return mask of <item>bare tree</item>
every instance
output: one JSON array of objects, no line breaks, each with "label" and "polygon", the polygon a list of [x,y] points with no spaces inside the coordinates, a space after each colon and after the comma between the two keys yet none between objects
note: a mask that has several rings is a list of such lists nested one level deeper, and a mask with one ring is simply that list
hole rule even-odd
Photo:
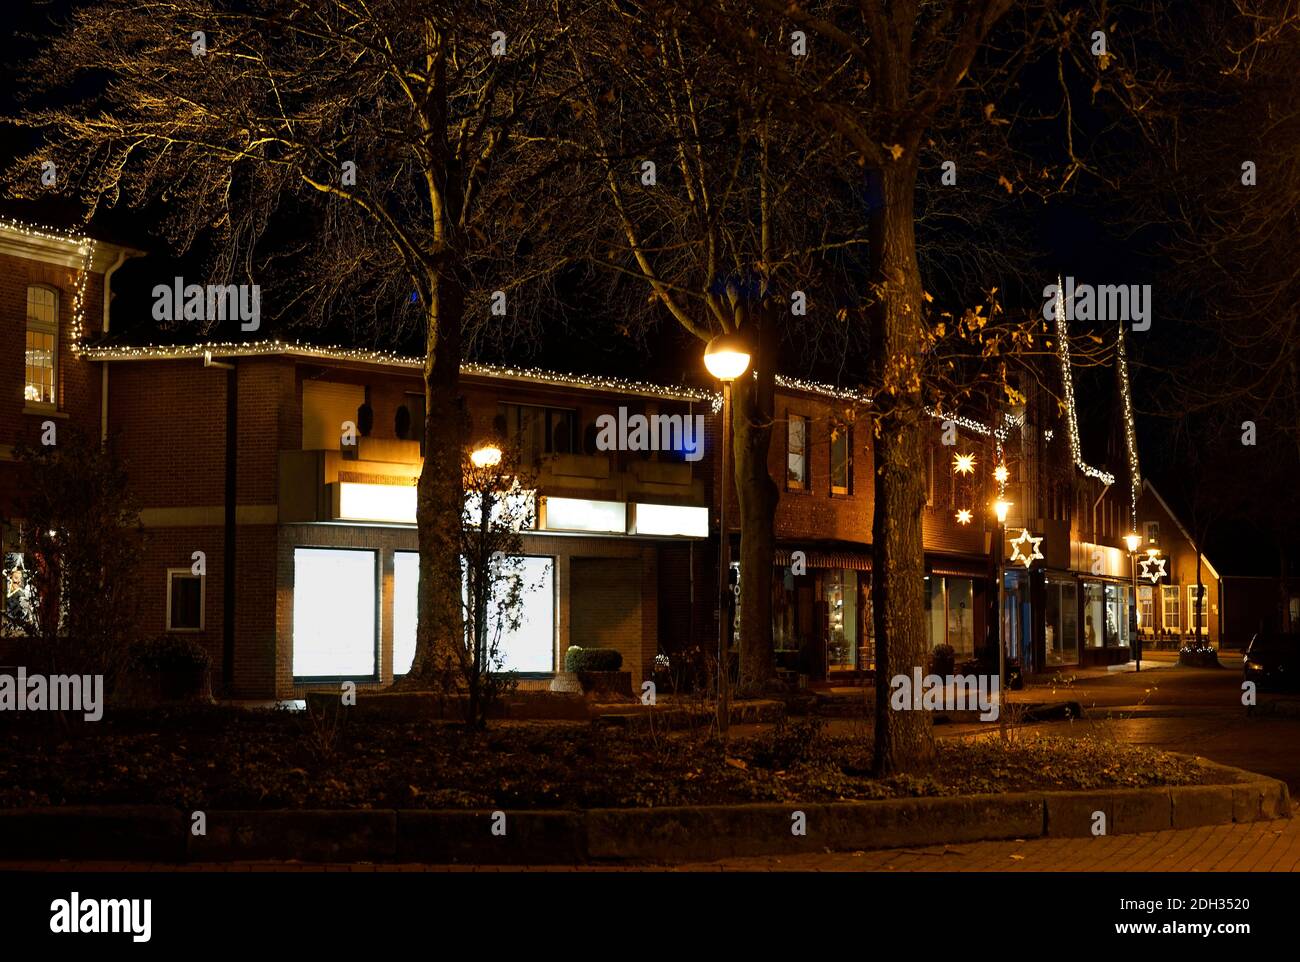
[{"label": "bare tree", "polygon": [[422,334],[426,399],[425,460],[418,484],[419,618],[415,659],[407,684],[425,684],[452,668],[462,630],[459,537],[462,506],[463,407],[458,380],[464,345],[494,303],[519,308],[518,287],[548,275],[553,199],[564,192],[553,155],[513,135],[545,121],[550,95],[547,66],[565,32],[584,18],[566,2],[484,0],[454,4],[406,0],[172,0],[108,0],[79,11],[27,69],[39,97],[16,122],[41,131],[45,143],[15,166],[10,191],[29,196],[39,190],[42,164],[53,163],[60,189],[84,199],[89,215],[102,206],[133,203],[158,212],[172,242],[182,252],[203,239],[212,243],[211,282],[276,280],[269,299],[280,317],[347,318],[353,330],[368,322],[391,338],[410,328]]}]

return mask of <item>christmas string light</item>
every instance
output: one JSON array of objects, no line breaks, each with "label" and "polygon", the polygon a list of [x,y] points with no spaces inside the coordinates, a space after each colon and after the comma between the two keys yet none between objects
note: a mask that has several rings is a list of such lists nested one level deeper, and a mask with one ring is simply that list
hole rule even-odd
[{"label": "christmas string light", "polygon": [[[255,357],[281,354],[319,360],[373,363],[419,369],[423,367],[424,359],[385,351],[338,346],[319,346],[278,340],[255,342],[208,342],[191,345],[93,346],[82,348],[80,354],[86,359],[104,361],[198,359],[208,355],[215,357]],[[603,376],[588,376],[522,367],[465,362],[460,369],[464,375],[527,381],[543,384],[643,395],[675,400],[711,402],[721,396],[716,392],[684,387],[672,387]]]},{"label": "christmas string light", "polygon": [[1059,275],[1054,309],[1058,341],[1058,352],[1061,364],[1062,379],[1067,411],[1067,422],[1072,457],[1077,468],[1085,475],[1096,479],[1107,485],[1113,484],[1115,480],[1113,475],[1087,464],[1082,457],[1075,405],[1069,349],[1068,331],[1066,325],[1061,279]]},{"label": "christmas string light", "polygon": [[1137,507],[1141,482],[1127,362],[1124,331],[1122,323],[1118,328],[1117,343],[1117,361],[1123,410],[1126,451],[1130,474],[1131,530],[1137,531]]},{"label": "christmas string light", "polygon": [[71,331],[71,346],[74,353],[78,351],[84,330],[84,311],[87,283],[93,261],[96,242],[91,237],[55,227],[31,225],[8,218],[0,217],[0,229],[25,237],[66,244],[77,249],[82,256],[82,262],[73,299]]}]

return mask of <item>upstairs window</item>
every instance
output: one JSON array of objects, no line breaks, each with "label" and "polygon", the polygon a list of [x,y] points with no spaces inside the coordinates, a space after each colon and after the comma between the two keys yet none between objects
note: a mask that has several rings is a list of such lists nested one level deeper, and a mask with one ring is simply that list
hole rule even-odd
[{"label": "upstairs window", "polygon": [[27,307],[24,399],[29,404],[53,406],[56,402],[56,383],[58,308],[58,292],[52,288],[30,285],[27,289]]},{"label": "upstairs window", "polygon": [[581,449],[577,429],[577,414],[575,410],[512,404],[500,404],[498,416],[504,420],[504,432],[510,444],[518,444],[521,459],[524,464],[535,464],[547,456],[573,453]]},{"label": "upstairs window", "polygon": [[1159,533],[1159,522],[1144,522],[1145,545],[1152,547],[1158,546],[1160,542]]},{"label": "upstairs window", "polygon": [[831,476],[830,486],[832,495],[850,495],[852,488],[852,426],[844,423],[833,423],[830,448]]},{"label": "upstairs window", "polygon": [[787,434],[787,490],[796,491],[809,490],[807,455],[808,418],[796,415],[789,415]]}]

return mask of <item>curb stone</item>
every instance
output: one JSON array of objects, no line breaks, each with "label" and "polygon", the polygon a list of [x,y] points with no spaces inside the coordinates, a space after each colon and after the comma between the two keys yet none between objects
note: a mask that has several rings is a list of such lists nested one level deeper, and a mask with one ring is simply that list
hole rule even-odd
[{"label": "curb stone", "polygon": [[[1093,811],[1106,812],[1108,836],[1287,817],[1291,808],[1285,783],[1234,768],[1205,763],[1239,780],[1230,784],[932,797],[822,803],[771,803],[631,809],[506,811],[506,835],[492,835],[493,812],[484,810],[345,810],[207,811],[207,836],[191,836],[188,813],[158,806],[115,806],[0,810],[0,852],[6,858],[43,858],[202,861],[253,860],[470,862],[480,864],[564,864],[606,860],[683,861],[815,851],[930,846],[1012,838],[1079,837],[1091,834]],[[792,813],[803,811],[807,834],[792,834]]]}]

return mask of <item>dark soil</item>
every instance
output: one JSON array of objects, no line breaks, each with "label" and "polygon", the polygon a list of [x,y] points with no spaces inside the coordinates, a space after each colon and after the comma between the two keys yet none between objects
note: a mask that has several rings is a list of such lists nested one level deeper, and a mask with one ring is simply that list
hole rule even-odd
[{"label": "dark soil", "polygon": [[47,722],[0,722],[0,807],[132,803],[215,808],[504,808],[627,807],[799,800],[804,802],[992,792],[1205,783],[1223,779],[1188,759],[1103,739],[1053,738],[1019,732],[1013,741],[944,739],[938,743],[938,762],[931,774],[877,779],[870,776],[871,747],[862,737],[827,736],[817,721],[781,725],[732,744],[725,759],[718,741],[700,732],[661,734],[605,729],[584,723],[498,722],[487,733],[469,733],[456,724],[352,718],[335,728],[319,716],[304,712],[243,710],[211,707],[120,714],[80,726],[72,738],[58,738]]}]

